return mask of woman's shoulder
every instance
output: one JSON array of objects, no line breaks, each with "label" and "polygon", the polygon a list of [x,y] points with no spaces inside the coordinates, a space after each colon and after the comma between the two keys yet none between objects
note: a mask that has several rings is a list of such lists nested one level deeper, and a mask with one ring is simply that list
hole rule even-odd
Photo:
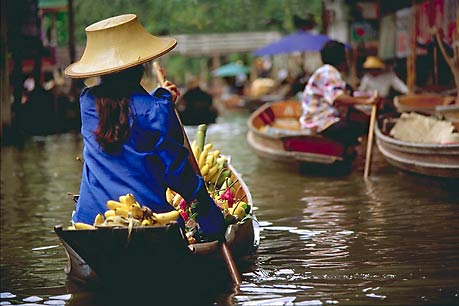
[{"label": "woman's shoulder", "polygon": [[149,93],[145,91],[138,91],[132,95],[132,105],[136,108],[138,112],[145,114],[155,110],[159,108],[160,109],[164,108],[168,109],[170,105],[169,98],[164,95],[159,95],[154,92]]},{"label": "woman's shoulder", "polygon": [[170,115],[173,110],[173,105],[168,98],[167,95],[150,94],[146,91],[143,93],[137,93],[132,96],[131,109],[133,114],[138,120],[141,125],[150,126],[159,126],[156,124],[151,125],[154,121],[156,123],[161,122],[160,126],[162,125],[167,126],[167,121]]}]

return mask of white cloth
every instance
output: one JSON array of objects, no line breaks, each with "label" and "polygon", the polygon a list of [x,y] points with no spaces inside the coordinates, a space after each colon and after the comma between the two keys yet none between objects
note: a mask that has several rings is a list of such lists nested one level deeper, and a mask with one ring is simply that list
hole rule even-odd
[{"label": "white cloth", "polygon": [[392,72],[386,72],[377,76],[373,76],[368,73],[364,75],[362,79],[359,87],[359,91],[366,92],[371,92],[377,90],[380,97],[387,97],[389,94],[391,86],[396,90],[403,94],[408,93],[408,88],[402,80],[396,76],[396,74]]}]

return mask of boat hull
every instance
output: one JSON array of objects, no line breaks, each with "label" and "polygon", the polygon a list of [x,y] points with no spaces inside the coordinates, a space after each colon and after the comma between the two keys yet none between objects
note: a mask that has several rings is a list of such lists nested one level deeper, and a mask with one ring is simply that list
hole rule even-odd
[{"label": "boat hull", "polygon": [[[132,280],[135,287],[145,283],[159,291],[164,286],[168,287],[177,281],[177,277],[184,277],[191,274],[197,285],[207,281],[227,283],[231,280],[225,260],[222,254],[222,244],[218,241],[213,241],[190,244],[179,224],[174,222],[164,226],[133,227],[131,231],[126,227],[102,227],[95,229],[68,230],[59,225],[55,226],[54,231],[60,239],[67,254],[68,260],[65,270],[69,280],[81,286],[93,288],[127,287],[126,280]],[[252,217],[228,226],[225,235],[225,239],[240,272],[252,264],[259,242],[259,232],[258,225],[255,215],[251,212]],[[252,198],[246,185],[234,168],[230,165],[236,189],[235,196],[240,199],[244,198],[253,211]]]},{"label": "boat hull", "polygon": [[343,161],[342,153],[343,149],[342,146],[334,142],[328,141],[322,138],[311,136],[284,136],[280,138],[271,137],[252,131],[248,131],[247,136],[247,142],[255,152],[255,153],[261,157],[283,162],[292,163],[308,163],[330,165],[338,161]]},{"label": "boat hull", "polygon": [[397,140],[383,133],[379,126],[375,126],[375,135],[377,147],[387,161],[394,166],[400,169],[410,172],[434,177],[453,178],[459,178],[459,144],[432,144],[414,143]]},{"label": "boat hull", "polygon": [[345,154],[345,149],[342,144],[319,135],[309,135],[299,128],[299,118],[302,112],[300,102],[291,100],[293,101],[282,101],[267,103],[256,110],[252,113],[247,122],[248,130],[246,139],[248,144],[254,151],[260,157],[282,162],[293,163],[303,165],[307,164],[316,166],[321,165],[327,166],[345,162],[348,157]]},{"label": "boat hull", "polygon": [[[136,284],[147,281],[150,285],[156,282],[155,286],[173,283],[178,275],[189,274],[204,279],[209,278],[226,282],[230,280],[221,250],[221,243],[217,241],[189,245],[180,228],[176,223],[160,227],[138,227],[133,229],[129,238],[128,228],[100,228],[96,230],[66,230],[59,226],[55,226],[55,231],[62,243],[68,257],[68,261],[65,271],[69,279],[85,287],[94,288],[115,287],[119,286],[122,279],[133,279]],[[250,265],[251,256],[256,252],[253,221],[249,220],[243,224],[238,225],[228,231],[229,239],[228,244],[236,263],[239,268]]]}]

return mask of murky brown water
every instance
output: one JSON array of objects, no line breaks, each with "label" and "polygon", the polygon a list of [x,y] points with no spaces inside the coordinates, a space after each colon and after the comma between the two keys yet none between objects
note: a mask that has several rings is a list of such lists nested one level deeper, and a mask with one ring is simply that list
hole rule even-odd
[{"label": "murky brown water", "polygon": [[[348,177],[323,177],[301,173],[295,168],[259,159],[247,145],[245,139],[247,114],[237,113],[220,119],[219,123],[208,127],[207,140],[232,157],[233,165],[243,176],[251,191],[261,229],[261,241],[254,269],[243,275],[243,283],[238,292],[209,292],[209,297],[201,297],[205,306],[209,300],[223,305],[459,305],[459,182],[448,182],[401,173],[376,155],[369,181],[363,181],[361,166]],[[66,263],[65,253],[53,231],[53,225],[68,224],[73,204],[67,192],[78,193],[81,165],[74,158],[81,154],[82,145],[78,134],[64,134],[30,139],[21,147],[1,147],[1,292],[13,292],[17,298],[1,300],[19,304],[23,298],[34,295],[47,299],[51,295],[67,294],[70,290],[63,269]],[[75,293],[65,304],[91,306],[112,305],[96,293]],[[195,129],[186,127],[190,138],[194,138]],[[154,305],[154,301],[146,296],[144,305]]]}]

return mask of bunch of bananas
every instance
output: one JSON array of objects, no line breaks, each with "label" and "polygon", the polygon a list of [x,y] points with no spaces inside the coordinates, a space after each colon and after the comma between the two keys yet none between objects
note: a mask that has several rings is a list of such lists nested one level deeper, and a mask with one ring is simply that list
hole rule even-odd
[{"label": "bunch of bananas", "polygon": [[195,158],[199,167],[201,175],[206,183],[218,184],[219,180],[220,186],[224,179],[223,177],[228,177],[231,173],[227,166],[228,159],[221,155],[218,149],[213,150],[213,144],[211,143],[205,144],[201,150],[194,140],[191,145],[192,150]]},{"label": "bunch of bananas", "polygon": [[169,212],[161,213],[154,213],[147,206],[143,206],[138,203],[133,194],[129,193],[130,194],[123,195],[119,197],[119,201],[112,200],[108,200],[106,204],[107,208],[108,208],[103,215],[101,214],[96,215],[93,225],[80,222],[74,223],[73,227],[69,227],[69,229],[94,229],[97,227],[112,227],[127,226],[131,227],[140,226],[151,226],[164,225],[177,220],[179,217],[179,213],[176,209]]},{"label": "bunch of bananas", "polygon": [[[235,198],[237,181],[233,181],[231,171],[228,165],[228,158],[222,155],[218,149],[215,149],[213,143],[205,143],[206,125],[200,125],[197,130],[196,137],[191,144],[191,149],[205,183],[210,196],[220,208],[225,217],[229,217],[231,223],[244,219],[250,211],[248,204],[240,199]],[[179,193],[167,187],[166,194],[166,200],[178,210],[185,222],[194,218],[195,214],[191,203],[186,203]],[[192,227],[195,224],[191,222]]]},{"label": "bunch of bananas", "polygon": [[227,166],[228,161],[227,158],[221,155],[218,149],[213,150],[213,143],[205,143],[206,131],[208,127],[204,124],[200,124],[198,128],[195,139],[191,145],[192,152],[200,170],[200,172],[204,180],[208,185],[211,184],[221,186],[226,177],[230,177],[231,173]]}]

